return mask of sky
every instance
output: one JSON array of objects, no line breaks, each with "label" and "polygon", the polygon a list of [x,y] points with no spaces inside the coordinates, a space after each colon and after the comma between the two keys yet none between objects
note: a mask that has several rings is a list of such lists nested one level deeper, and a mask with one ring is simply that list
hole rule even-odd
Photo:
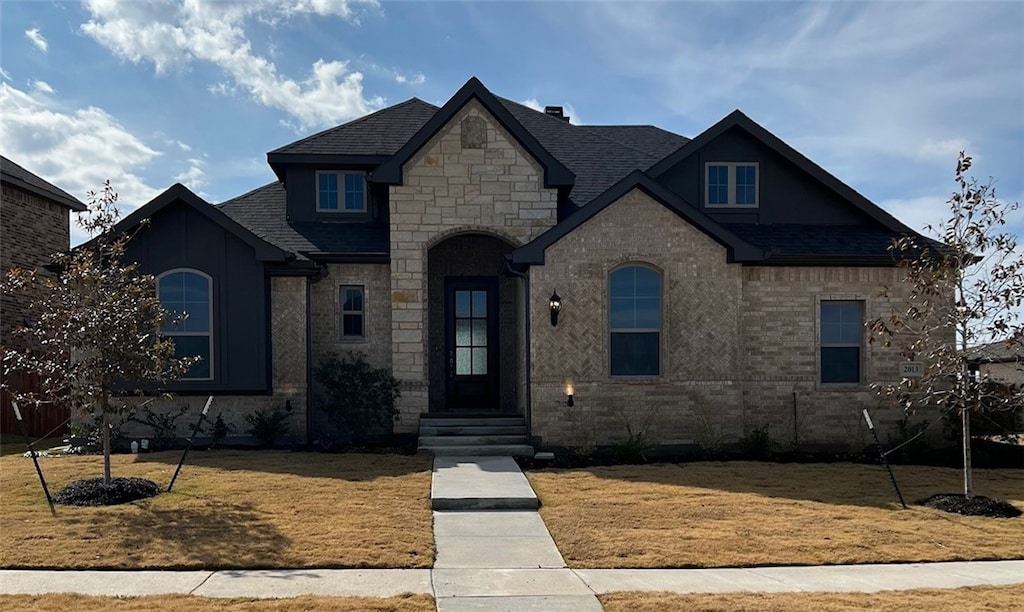
[{"label": "sky", "polygon": [[[534,106],[562,105],[577,124],[652,124],[692,138],[736,108],[915,229],[940,222],[951,190],[957,153],[963,149],[974,157],[974,174],[983,181],[992,177],[1001,199],[1024,201],[1024,2],[466,2],[379,2],[375,0],[94,0],[67,2],[4,0],[0,5],[0,153],[82,199],[109,178],[127,211],[142,205],[178,181],[212,202],[224,201],[274,180],[265,153],[307,135],[416,96],[440,106],[473,75],[498,95]],[[1024,236],[1024,212],[1011,216],[1009,231]],[[84,239],[76,228],[71,242]]]}]

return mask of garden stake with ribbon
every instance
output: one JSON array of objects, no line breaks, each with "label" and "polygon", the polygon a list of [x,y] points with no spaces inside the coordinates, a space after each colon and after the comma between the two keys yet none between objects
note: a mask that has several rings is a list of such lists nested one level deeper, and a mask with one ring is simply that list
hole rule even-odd
[{"label": "garden stake with ribbon", "polygon": [[34,450],[30,436],[29,436],[19,408],[16,402],[12,402],[12,407],[20,427],[22,433],[25,438],[27,447],[34,464],[51,512],[55,517],[56,514],[53,502],[39,464],[37,454]]},{"label": "garden stake with ribbon", "polygon": [[895,478],[886,454],[883,450],[868,411],[865,407],[862,412],[875,441],[879,456],[886,468],[889,476],[903,509],[907,509],[907,506],[902,495]]},{"label": "garden stake with ribbon", "polygon": [[193,443],[194,439],[200,428],[203,421],[207,415],[214,396],[209,396],[205,405],[199,418],[192,428],[192,432],[187,442],[187,445],[171,480],[167,489],[167,493],[171,491],[189,451]]}]

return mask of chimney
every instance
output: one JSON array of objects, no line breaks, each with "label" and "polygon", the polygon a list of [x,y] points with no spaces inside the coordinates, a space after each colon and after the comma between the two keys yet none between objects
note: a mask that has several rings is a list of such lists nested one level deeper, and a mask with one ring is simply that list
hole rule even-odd
[{"label": "chimney", "polygon": [[551,116],[561,119],[568,123],[570,118],[564,115],[563,106],[545,106],[544,113]]}]

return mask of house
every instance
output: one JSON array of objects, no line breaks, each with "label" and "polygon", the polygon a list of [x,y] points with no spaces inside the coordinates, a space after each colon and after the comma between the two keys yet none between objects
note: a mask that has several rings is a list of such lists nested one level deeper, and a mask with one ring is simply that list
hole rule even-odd
[{"label": "house", "polygon": [[[184,353],[204,358],[173,390],[197,406],[211,393],[228,422],[252,410],[287,404],[294,410],[294,429],[312,441],[321,428],[310,371],[325,352],[361,351],[373,365],[391,370],[401,383],[399,435],[414,435],[424,423],[435,429],[445,416],[502,417],[524,424],[534,447],[615,444],[632,431],[663,445],[733,442],[752,429],[765,427],[780,442],[843,445],[861,437],[860,409],[880,406],[871,384],[900,379],[898,352],[867,342],[864,321],[891,312],[891,304],[878,296],[881,285],[899,285],[900,272],[886,247],[912,230],[740,112],[733,112],[691,140],[650,125],[577,126],[556,106],[537,111],[496,95],[473,77],[440,108],[414,98],[268,152],[268,161],[278,180],[213,207],[178,184],[122,221],[123,228],[151,219],[128,253],[158,279],[158,290],[167,308],[191,313],[184,329],[168,330]],[[903,416],[894,412],[877,417],[883,423]]]},{"label": "house", "polygon": [[[5,157],[0,156],[0,245],[0,272],[4,275],[13,268],[38,269],[49,263],[53,254],[68,250],[70,238],[70,211],[86,211],[86,205],[76,198]],[[14,330],[24,325],[28,305],[23,297],[4,291],[0,300],[0,345],[9,348],[24,348],[24,340],[13,334]]]}]

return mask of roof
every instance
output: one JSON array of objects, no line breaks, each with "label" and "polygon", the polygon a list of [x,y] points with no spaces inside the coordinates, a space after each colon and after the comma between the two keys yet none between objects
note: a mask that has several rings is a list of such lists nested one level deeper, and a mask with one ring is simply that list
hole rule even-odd
[{"label": "roof", "polygon": [[269,261],[284,261],[290,258],[289,254],[277,246],[255,234],[235,221],[223,212],[210,204],[180,183],[176,183],[152,200],[134,211],[115,225],[114,232],[125,232],[137,226],[144,220],[149,218],[174,203],[181,202],[195,210],[216,224],[254,248],[257,258]]},{"label": "roof", "polygon": [[881,265],[893,265],[897,260],[889,249],[893,241],[901,236],[903,232],[895,232],[884,227],[873,226],[781,224],[725,223],[723,225],[745,240],[765,250],[768,255],[765,263],[790,264],[823,264],[829,257],[836,262],[846,259],[855,259],[859,263],[874,262]]},{"label": "roof", "polygon": [[969,361],[975,364],[982,363],[1009,363],[1020,362],[1024,363],[1024,342],[1020,341],[1014,342],[1010,342],[1006,340],[1002,340],[967,348],[966,353]]},{"label": "roof", "polygon": [[387,226],[340,222],[310,222],[294,223],[286,221],[285,190],[281,182],[276,181],[217,205],[218,209],[260,238],[294,254],[300,259],[321,258],[328,254],[342,256],[349,261],[387,261],[390,244]]},{"label": "roof", "polygon": [[0,156],[0,180],[67,207],[72,210],[79,211],[87,210],[87,206],[82,202],[67,192],[52,184],[5,157]]}]

